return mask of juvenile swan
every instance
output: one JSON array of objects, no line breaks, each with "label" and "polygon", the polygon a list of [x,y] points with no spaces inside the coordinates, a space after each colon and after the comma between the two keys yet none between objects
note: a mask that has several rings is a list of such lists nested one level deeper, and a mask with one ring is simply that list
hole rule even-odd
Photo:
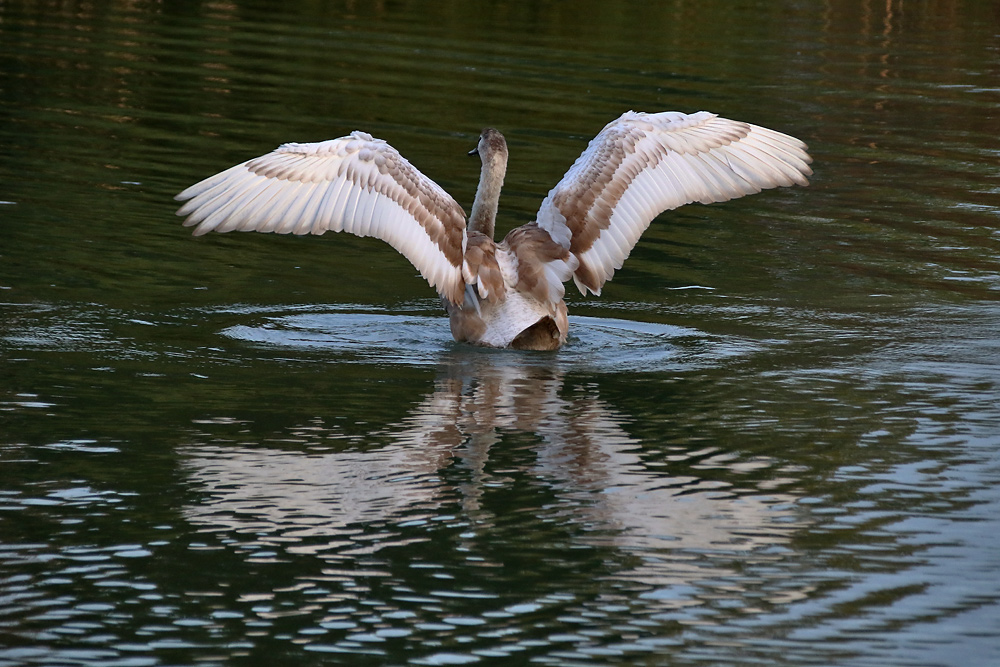
[{"label": "juvenile swan", "polygon": [[455,340],[499,348],[554,350],[566,342],[568,324],[563,283],[571,277],[581,293],[600,294],[602,286],[620,268],[645,229],[659,213],[696,201],[704,204],[725,201],[778,186],[807,185],[811,159],[804,143],[783,133],[701,112],[626,113],[603,128],[542,203],[534,221],[511,231],[499,244],[494,242],[494,225],[508,157],[505,139],[496,129],[485,129],[471,155],[478,154],[482,162],[481,177],[467,225],[462,207],[435,182],[423,175],[387,143],[362,132],[318,143],[290,143],[199,182],[175,197],[186,202],[177,212],[197,235],[235,230],[318,235],[330,230],[380,238],[402,253],[442,296]]}]

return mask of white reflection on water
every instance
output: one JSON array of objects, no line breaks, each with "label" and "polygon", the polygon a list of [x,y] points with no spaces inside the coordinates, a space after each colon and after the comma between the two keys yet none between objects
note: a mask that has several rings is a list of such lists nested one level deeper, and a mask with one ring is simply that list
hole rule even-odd
[{"label": "white reflection on water", "polygon": [[[692,583],[711,578],[733,578],[723,597],[741,598],[737,572],[728,562],[738,555],[742,566],[775,558],[794,532],[804,527],[791,495],[736,488],[727,482],[657,470],[645,463],[641,443],[622,428],[627,419],[592,391],[566,391],[563,371],[556,365],[524,363],[509,355],[462,349],[443,354],[434,388],[404,419],[373,434],[390,443],[368,451],[300,452],[270,447],[195,445],[184,448],[189,479],[203,500],[185,506],[184,516],[207,531],[246,537],[240,547],[267,555],[307,553],[337,561],[410,542],[430,540],[426,533],[403,530],[458,508],[478,533],[487,532],[503,517],[492,516],[482,497],[515,474],[551,488],[560,500],[559,520],[577,527],[575,539],[581,543],[615,549],[630,563],[613,576],[641,583],[651,606],[674,609],[700,603]],[[522,469],[497,471],[490,461],[492,448],[517,431],[532,434],[538,439],[532,462]],[[804,597],[811,589],[800,584],[769,586],[773,599],[758,599],[772,604]],[[732,467],[773,465],[759,458],[750,464],[733,460]],[[316,436],[320,426],[303,425]]]}]

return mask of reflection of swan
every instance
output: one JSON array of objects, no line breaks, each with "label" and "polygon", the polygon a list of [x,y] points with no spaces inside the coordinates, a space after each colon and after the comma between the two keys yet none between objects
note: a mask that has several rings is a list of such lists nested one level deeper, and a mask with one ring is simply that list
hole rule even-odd
[{"label": "reflection of swan", "polygon": [[[791,514],[789,498],[752,489],[742,493],[722,481],[656,471],[644,462],[640,443],[621,428],[624,418],[593,393],[566,392],[560,370],[545,366],[504,363],[505,356],[455,353],[443,366],[434,390],[398,424],[379,429],[368,439],[391,439],[383,447],[312,454],[262,447],[191,446],[186,452],[191,479],[209,498],[186,508],[187,518],[205,529],[246,536],[258,548],[314,553],[333,560],[423,537],[409,526],[440,514],[441,507],[458,499],[463,513],[477,526],[487,526],[496,521],[483,499],[504,476],[489,467],[491,447],[508,433],[529,432],[539,439],[530,463],[519,475],[550,488],[561,502],[560,517],[581,528],[579,539],[634,553],[642,562],[626,575],[658,587],[719,575],[718,566],[689,556],[664,562],[663,550],[747,555],[751,550],[784,542],[799,525]],[[294,437],[322,434],[321,426],[310,424],[293,433]],[[738,472],[737,462],[715,464]],[[341,436],[331,429],[326,445]],[[364,525],[365,539],[355,540]]]},{"label": "reflection of swan", "polygon": [[597,294],[630,253],[637,240],[656,215],[690,202],[716,203],[778,186],[806,185],[810,159],[801,141],[778,132],[702,112],[691,115],[674,112],[651,114],[629,112],[605,126],[542,203],[534,221],[510,232],[499,245],[493,241],[495,221],[508,155],[505,139],[496,129],[483,130],[476,150],[483,162],[480,180],[467,228],[463,211],[456,201],[385,142],[361,132],[321,143],[285,144],[273,152],[231,168],[186,189],[176,199],[189,201],[177,211],[198,234],[236,230],[302,234],[346,231],[385,240],[407,257],[444,299],[455,339],[497,348],[556,349],[566,341],[568,325],[563,283],[572,277],[580,292]]}]

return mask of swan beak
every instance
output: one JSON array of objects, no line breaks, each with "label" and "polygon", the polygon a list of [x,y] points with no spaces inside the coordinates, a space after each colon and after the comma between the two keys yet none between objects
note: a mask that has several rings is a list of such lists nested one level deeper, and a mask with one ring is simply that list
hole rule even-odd
[{"label": "swan beak", "polygon": [[469,151],[467,155],[472,156],[480,155],[479,154],[478,145],[477,147],[470,151]]}]

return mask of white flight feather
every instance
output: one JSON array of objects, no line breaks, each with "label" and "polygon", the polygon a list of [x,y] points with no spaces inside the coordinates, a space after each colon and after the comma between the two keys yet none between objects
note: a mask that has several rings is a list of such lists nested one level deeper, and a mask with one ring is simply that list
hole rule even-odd
[{"label": "white flight feather", "polygon": [[[389,145],[357,131],[350,136],[318,143],[286,144],[268,154],[232,167],[185,189],[176,199],[186,200],[177,213],[186,216],[185,225],[195,227],[196,236],[209,232],[250,231],[302,234],[321,234],[330,230],[380,238],[402,253],[441,294],[453,298],[461,294],[461,267],[453,260],[465,247],[464,212],[444,190],[413,167]],[[430,233],[450,244],[461,237],[461,248],[440,248]],[[433,226],[428,232],[417,215]]]},{"label": "white flight feather", "polygon": [[[711,203],[725,201],[770,188],[808,182],[810,159],[801,141],[773,130],[720,118],[706,111],[688,115],[677,112],[651,114],[628,112],[603,129],[545,198],[536,216],[537,223],[557,242],[578,254],[581,268],[589,268],[600,280],[594,290],[573,276],[580,291],[600,293],[600,286],[618,270],[647,226],[658,214],[690,202]],[[588,210],[581,211],[572,200],[574,193],[589,191],[607,181]],[[596,233],[596,237],[588,247],[574,247],[578,239],[587,239]],[[611,216],[601,223],[599,209],[611,205]],[[604,198],[621,189],[625,191],[616,200]]]}]

